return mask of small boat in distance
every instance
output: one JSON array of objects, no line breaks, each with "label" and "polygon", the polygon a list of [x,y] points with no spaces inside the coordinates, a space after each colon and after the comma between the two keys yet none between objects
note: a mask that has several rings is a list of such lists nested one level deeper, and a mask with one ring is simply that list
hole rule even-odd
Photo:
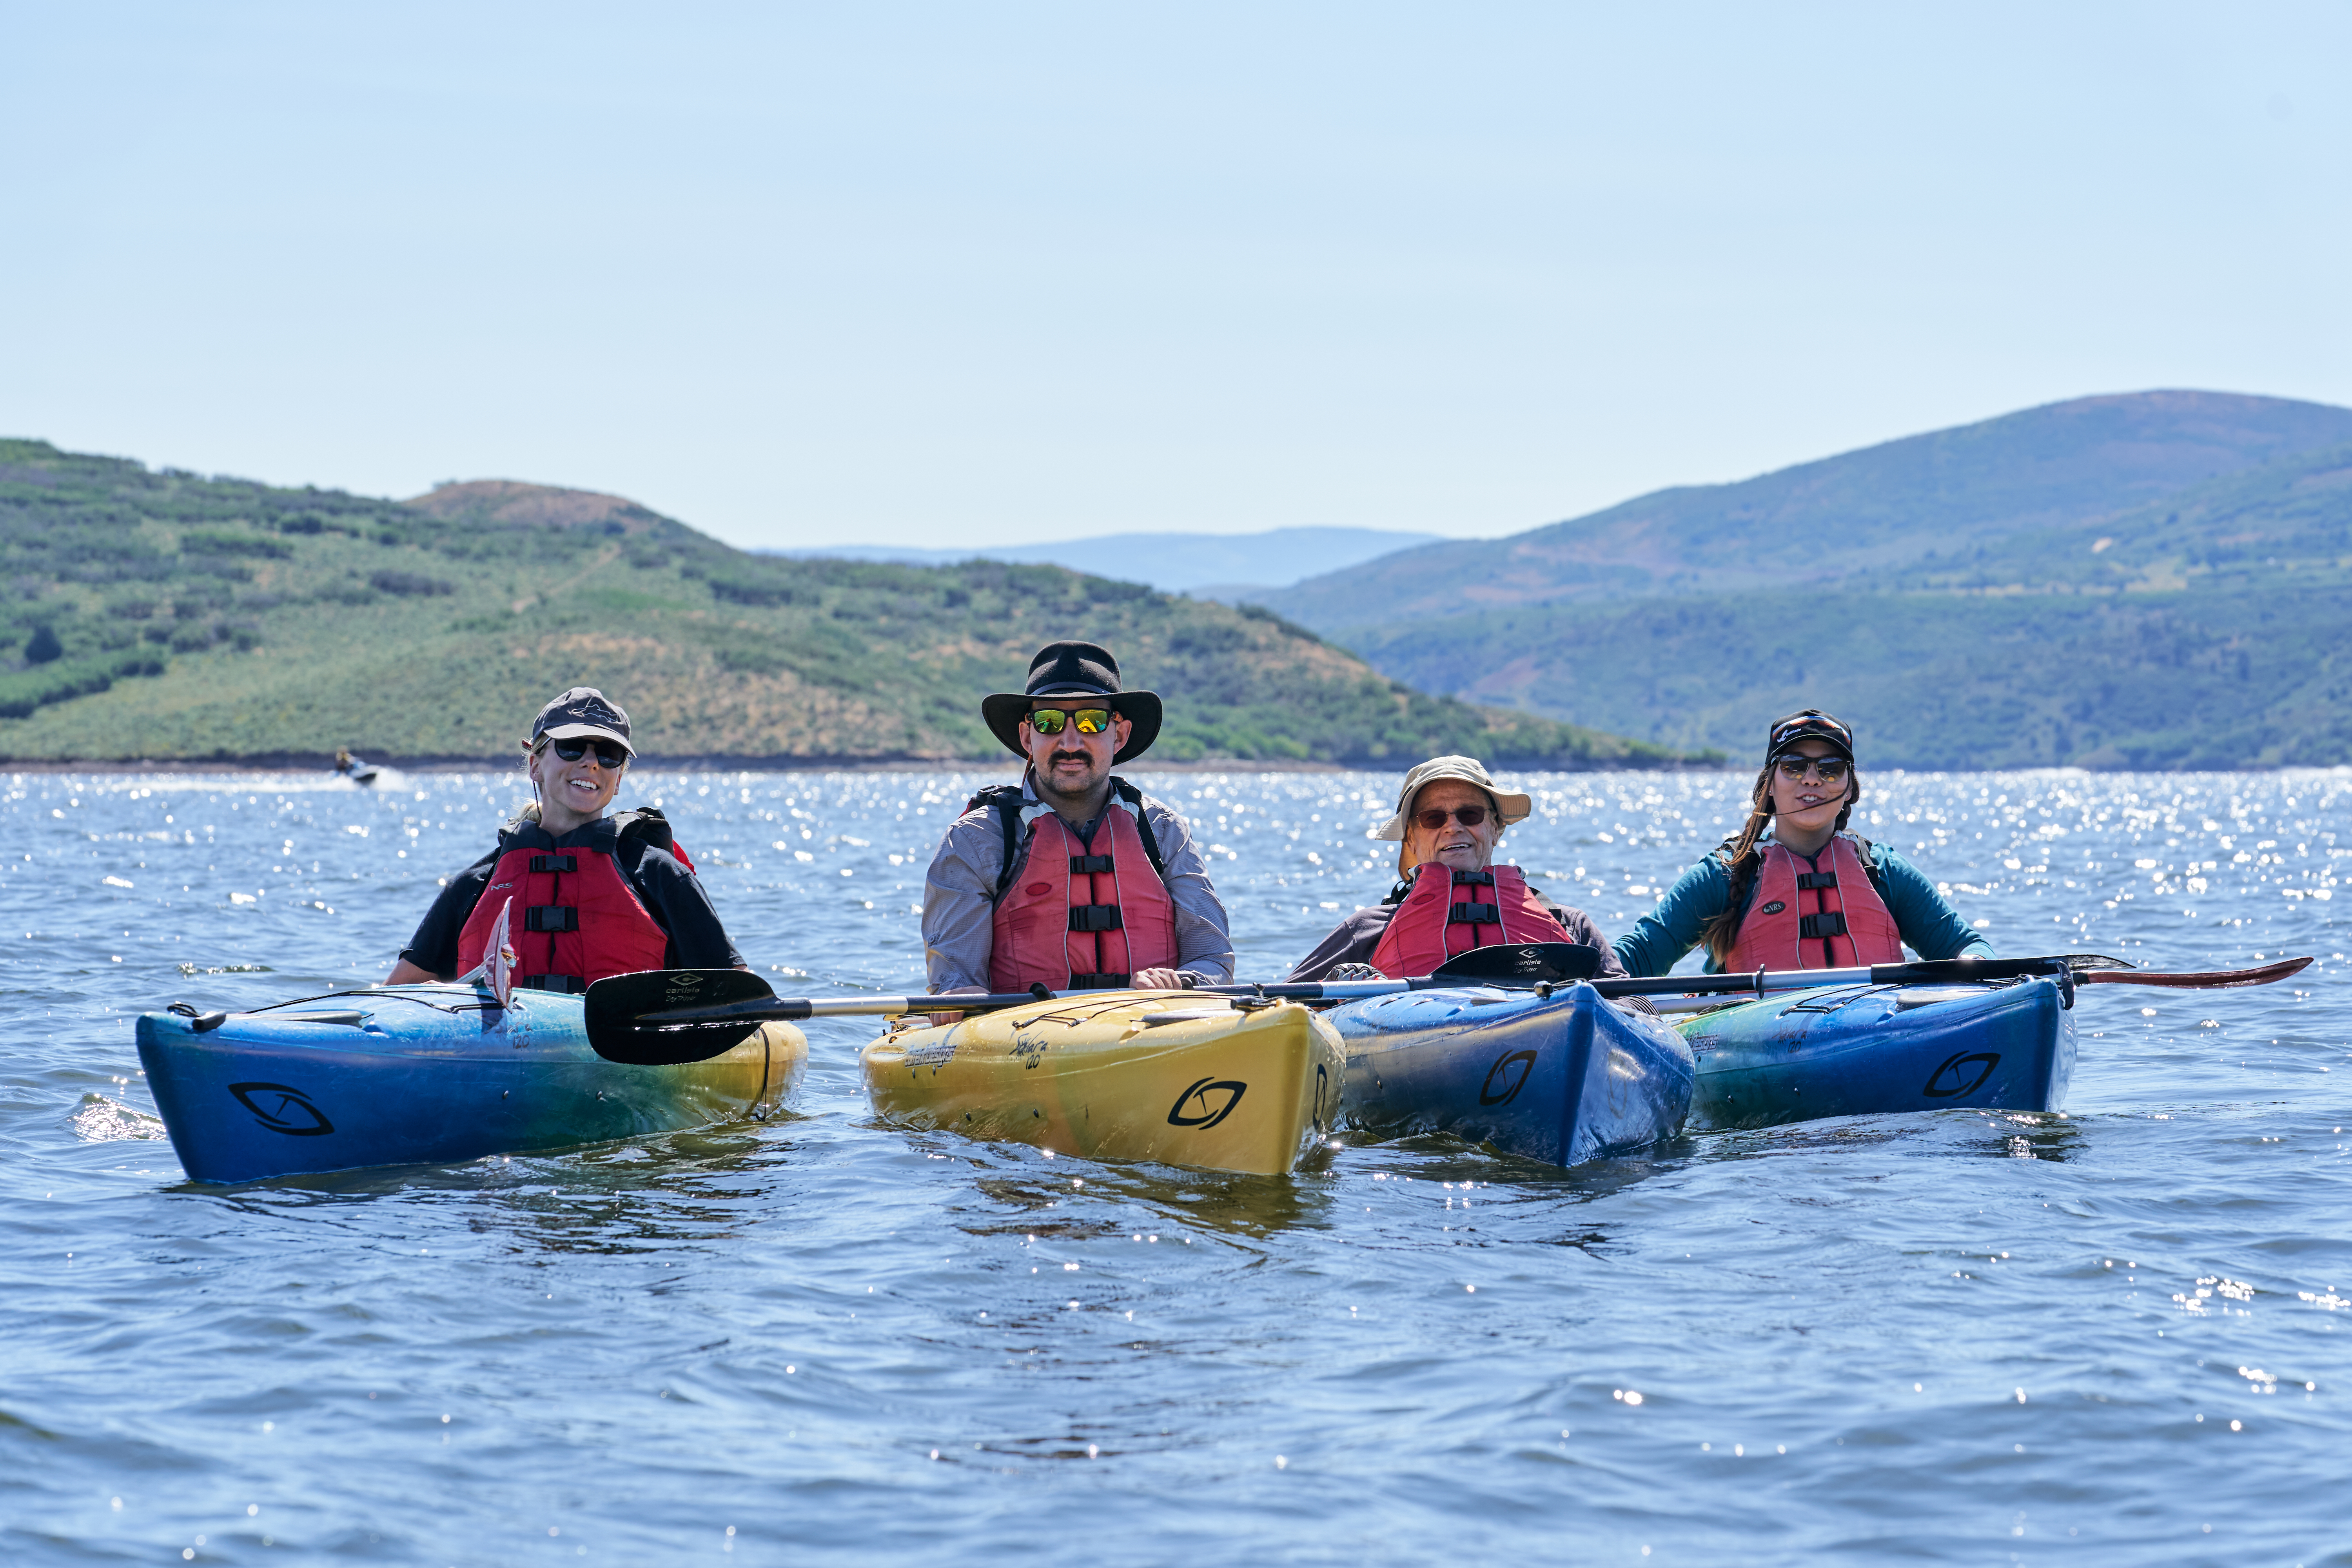
[{"label": "small boat in distance", "polygon": [[372,786],[377,782],[381,772],[379,767],[354,757],[348,749],[339,749],[335,756],[332,771],[362,787]]}]

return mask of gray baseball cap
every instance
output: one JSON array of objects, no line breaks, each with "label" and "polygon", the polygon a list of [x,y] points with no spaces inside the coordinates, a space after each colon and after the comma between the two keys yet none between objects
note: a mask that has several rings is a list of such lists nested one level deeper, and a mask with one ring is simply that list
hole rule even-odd
[{"label": "gray baseball cap", "polygon": [[626,714],[594,688],[576,687],[548,701],[534,720],[527,746],[535,749],[541,740],[561,740],[583,737],[600,737],[615,741],[634,758],[635,753],[630,741],[630,724]]}]

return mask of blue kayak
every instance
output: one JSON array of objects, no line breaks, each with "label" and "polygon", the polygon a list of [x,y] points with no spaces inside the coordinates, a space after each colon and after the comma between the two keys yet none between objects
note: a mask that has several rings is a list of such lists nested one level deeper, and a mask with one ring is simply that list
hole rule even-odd
[{"label": "blue kayak", "polygon": [[141,1016],[136,1038],[147,1078],[182,1165],[194,1182],[222,1184],[386,1164],[440,1163],[668,1132],[771,1110],[793,1090],[806,1070],[807,1047],[802,1033],[786,1024],[760,1025],[724,1055],[698,1063],[655,1067],[619,1065],[594,1055],[584,1036],[581,996],[519,991],[507,1006],[470,984],[425,984],[334,993],[247,1013],[200,1015],[186,1007]]},{"label": "blue kayak", "polygon": [[1677,1026],[1696,1058],[1697,1079],[1690,1120],[1691,1131],[1760,1127],[1825,1117],[1957,1108],[2054,1110],[2063,1104],[2077,1051],[2070,987],[2051,977],[1986,985],[1896,986],[1856,984],[1784,994],[1734,1004],[1685,1019]]},{"label": "blue kayak", "polygon": [[1565,1166],[1637,1149],[1677,1132],[1691,1104],[1694,1071],[1691,1052],[1671,1026],[1652,1016],[1611,1004],[1583,984],[1540,997],[1529,991],[1472,987],[1422,990],[1348,1003],[1324,1016],[1341,1034],[1348,1052],[1340,1115],[1349,1125],[1385,1132],[1442,1131],[1509,1153]]}]

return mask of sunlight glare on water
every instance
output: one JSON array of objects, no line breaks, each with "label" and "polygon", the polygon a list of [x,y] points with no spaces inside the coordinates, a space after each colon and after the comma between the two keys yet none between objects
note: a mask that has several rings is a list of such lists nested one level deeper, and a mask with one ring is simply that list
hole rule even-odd
[{"label": "sunlight glare on water", "polygon": [[[2341,888],[2352,772],[2232,775],[1871,775],[1856,827],[1915,859],[2005,953],[2097,950],[2168,969],[2319,955],[2294,983],[2240,992],[2088,988],[2078,1005],[2082,1056],[2063,1115],[1949,1110],[1703,1136],[1563,1173],[1436,1139],[1341,1144],[1287,1179],[1111,1166],[875,1125],[857,1081],[858,1019],[813,1024],[811,1075],[790,1115],[615,1147],[218,1189],[185,1186],[140,1074],[130,1021],[173,999],[244,1006],[380,978],[444,877],[478,855],[520,797],[513,774],[392,774],[373,792],[312,776],[18,773],[5,782],[0,1259],[0,1542],[10,1561],[365,1559],[390,1563],[938,1560],[1414,1562],[1535,1550],[1587,1563],[2315,1562],[2341,1550],[2351,1257]],[[667,810],[746,955],[783,993],[919,989],[921,876],[942,827],[989,773],[646,773],[623,797]],[[1339,918],[1387,890],[1395,848],[1364,836],[1394,807],[1394,774],[1143,773],[1138,782],[1189,814],[1230,907],[1244,978],[1276,978]],[[1615,936],[1740,818],[1746,775],[1599,773],[1516,777],[1538,801],[1503,853]]]}]

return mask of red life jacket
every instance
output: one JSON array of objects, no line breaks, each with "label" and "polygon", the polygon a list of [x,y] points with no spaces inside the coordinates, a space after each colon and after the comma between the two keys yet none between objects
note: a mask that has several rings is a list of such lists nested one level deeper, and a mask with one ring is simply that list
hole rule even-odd
[{"label": "red life jacket", "polygon": [[459,935],[457,963],[462,975],[481,963],[499,910],[511,898],[515,909],[509,937],[517,955],[516,987],[581,993],[593,981],[613,975],[664,967],[669,936],[651,913],[620,861],[626,845],[666,848],[691,872],[691,862],[671,839],[667,824],[656,813],[637,810],[591,824],[586,842],[560,848],[538,823],[521,824],[501,834],[502,853]]},{"label": "red life jacket", "polygon": [[[1895,921],[1875,888],[1851,836],[1838,833],[1821,855],[1808,862],[1778,842],[1759,845],[1762,858],[1749,906],[1723,966],[1726,972],[1843,967],[1902,962],[1904,947]],[[1830,862],[1828,869],[1815,869],[1823,858]]]},{"label": "red life jacket", "polygon": [[1430,975],[1447,960],[1476,946],[1493,943],[1559,942],[1568,939],[1562,925],[1536,898],[1517,867],[1504,865],[1475,871],[1453,870],[1438,862],[1427,862],[1417,869],[1412,887],[1388,924],[1372,955],[1371,964],[1391,979]]},{"label": "red life jacket", "polygon": [[993,906],[990,986],[998,993],[1020,992],[1040,982],[1052,990],[1127,987],[1136,971],[1175,965],[1178,954],[1172,899],[1146,847],[1136,816],[1115,802],[1107,808],[1094,842],[1108,853],[1089,853],[1056,814],[1048,811],[1035,818],[1025,863]]}]

